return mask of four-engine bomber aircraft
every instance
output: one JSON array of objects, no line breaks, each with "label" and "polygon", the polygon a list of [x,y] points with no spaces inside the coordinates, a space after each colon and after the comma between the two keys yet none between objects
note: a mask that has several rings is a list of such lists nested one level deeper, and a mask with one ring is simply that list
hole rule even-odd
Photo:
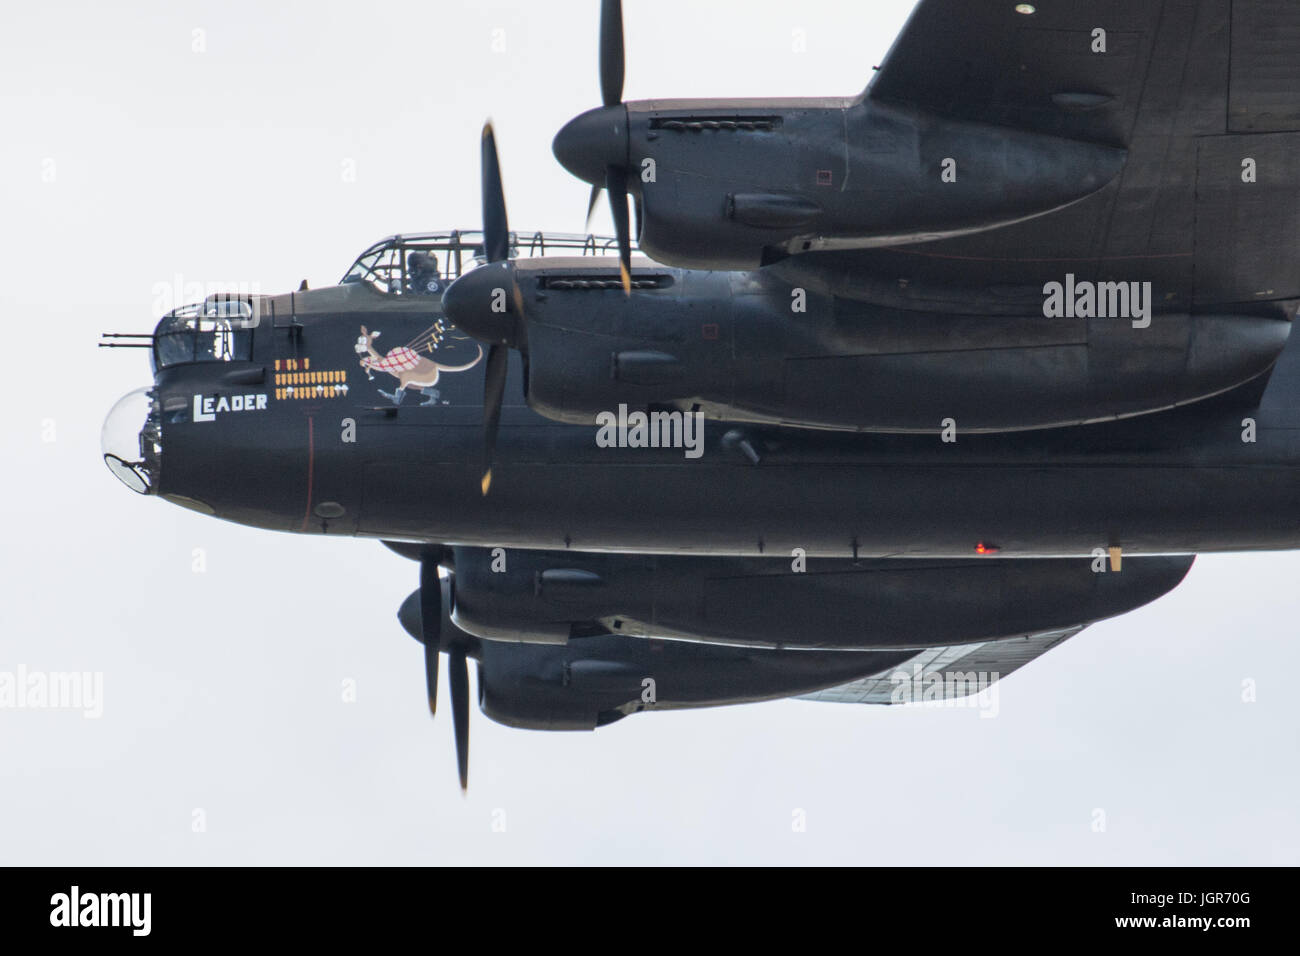
[{"label": "four-engine bomber aircraft", "polygon": [[1300,547],[1300,345],[1289,342],[1300,290],[1300,6],[1273,0],[922,0],[865,93],[851,100],[622,102],[622,18],[618,0],[603,3],[599,60],[603,105],[569,122],[553,143],[560,163],[610,197],[617,235],[610,241],[509,232],[492,128],[484,129],[482,232],[393,237],[364,252],[338,286],[273,296],[221,295],[167,314],[149,337],[155,381],[117,404],[104,427],[105,462],[128,487],[213,516],[277,531],[373,537],[420,563],[420,587],[398,614],[424,647],[430,707],[446,652],[462,785],[468,770],[468,658],[478,661],[480,707],[496,721],[537,729],[593,729],[635,712],[794,697],[881,704],[977,691],[1093,623],[1154,601],[1182,581],[1196,553]]}]

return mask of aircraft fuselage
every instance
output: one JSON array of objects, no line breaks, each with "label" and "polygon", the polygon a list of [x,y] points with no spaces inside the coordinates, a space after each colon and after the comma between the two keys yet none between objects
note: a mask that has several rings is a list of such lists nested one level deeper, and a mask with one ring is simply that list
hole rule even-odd
[{"label": "aircraft fuselage", "polygon": [[[1289,343],[1258,408],[1231,395],[1172,412],[1101,425],[1001,435],[966,434],[936,425],[934,435],[864,435],[704,421],[703,453],[695,458],[683,448],[603,447],[596,427],[552,422],[521,405],[523,364],[513,355],[502,422],[492,491],[481,494],[483,362],[441,375],[432,389],[397,360],[366,364],[358,343],[364,325],[389,349],[416,338],[438,318],[434,301],[417,308],[358,310],[370,290],[355,288],[346,313],[330,305],[342,292],[320,289],[322,310],[313,312],[310,293],[298,294],[294,323],[264,320],[254,334],[252,361],[181,365],[158,371],[156,389],[162,412],[162,462],[157,490],[164,496],[246,525],[288,531],[529,549],[778,556],[799,548],[816,557],[968,557],[978,548],[1005,556],[1074,556],[1118,546],[1133,554],[1300,548],[1300,345]],[[478,346],[452,329],[435,354],[444,368],[472,363]]]}]

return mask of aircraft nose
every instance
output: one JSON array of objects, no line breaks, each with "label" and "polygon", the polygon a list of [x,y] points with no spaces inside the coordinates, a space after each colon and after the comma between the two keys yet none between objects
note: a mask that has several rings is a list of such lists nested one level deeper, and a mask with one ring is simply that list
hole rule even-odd
[{"label": "aircraft nose", "polygon": [[603,185],[606,177],[606,168],[612,166],[624,168],[628,165],[629,143],[627,107],[620,105],[600,107],[579,115],[563,127],[553,140],[553,153],[562,166],[579,179],[594,185]]},{"label": "aircraft nose", "polygon": [[105,463],[111,472],[130,489],[140,494],[154,494],[156,490],[161,454],[161,432],[158,406],[152,388],[141,388],[127,394],[114,405],[106,418],[101,435],[101,449]]},{"label": "aircraft nose", "polygon": [[487,264],[474,269],[455,280],[445,292],[442,301],[444,313],[451,323],[479,341],[491,344],[516,345],[517,331],[518,289],[513,265],[507,262]]}]

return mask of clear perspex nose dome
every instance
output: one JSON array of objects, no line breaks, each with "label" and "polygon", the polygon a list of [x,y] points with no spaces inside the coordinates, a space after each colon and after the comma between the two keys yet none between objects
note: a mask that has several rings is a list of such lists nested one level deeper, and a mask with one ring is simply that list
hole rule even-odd
[{"label": "clear perspex nose dome", "polygon": [[101,449],[106,464],[111,472],[132,490],[142,494],[150,494],[154,481],[154,468],[160,449],[157,436],[149,434],[148,426],[153,402],[150,388],[142,388],[127,394],[114,405],[104,423],[101,435]]}]

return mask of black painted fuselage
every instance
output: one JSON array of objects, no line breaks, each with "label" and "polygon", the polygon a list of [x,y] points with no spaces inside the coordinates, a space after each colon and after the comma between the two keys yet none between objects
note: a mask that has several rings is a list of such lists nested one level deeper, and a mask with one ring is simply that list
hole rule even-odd
[{"label": "black painted fuselage", "polygon": [[[389,346],[417,338],[439,319],[436,299],[390,301],[364,285],[349,285],[277,298],[252,334],[251,361],[183,364],[159,371],[155,386],[163,422],[157,491],[234,521],[278,530],[532,549],[735,555],[787,554],[796,547],[821,557],[970,556],[980,543],[1007,556],[1088,555],[1098,548],[1121,547],[1128,553],[1184,553],[1300,547],[1300,356],[1291,342],[1258,401],[1264,380],[1190,408],[1109,424],[998,435],[952,434],[868,435],[704,421],[702,454],[691,458],[684,448],[601,447],[598,427],[557,423],[514,403],[503,412],[494,485],[486,497],[480,492],[482,364],[438,375],[435,400],[416,386],[401,386],[401,369],[363,368],[357,345],[363,325]],[[475,361],[478,347],[449,327],[436,357],[446,367]],[[515,359],[508,396],[522,394],[522,370]]]}]

